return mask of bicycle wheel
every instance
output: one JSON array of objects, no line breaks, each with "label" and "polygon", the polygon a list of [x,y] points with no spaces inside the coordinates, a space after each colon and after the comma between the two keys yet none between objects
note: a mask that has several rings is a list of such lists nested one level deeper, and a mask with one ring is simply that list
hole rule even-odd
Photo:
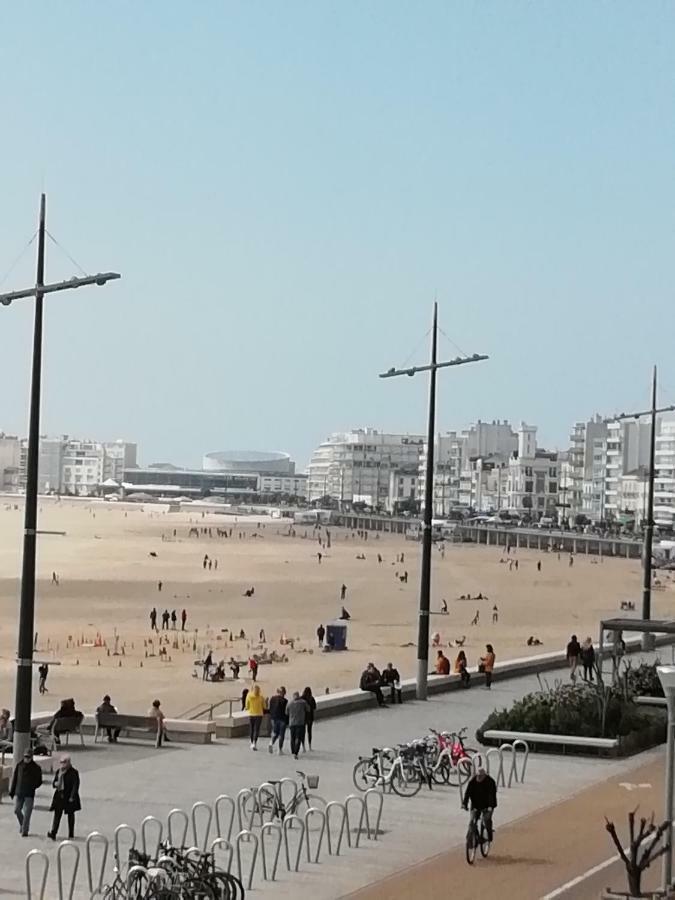
[{"label": "bicycle wheel", "polygon": [[458,760],[456,764],[451,764],[448,773],[448,783],[454,787],[459,787],[460,784],[465,784],[471,776],[473,772],[472,764],[469,758],[464,757]]},{"label": "bicycle wheel", "polygon": [[216,900],[243,900],[245,895],[243,886],[239,880],[233,875],[224,872],[216,871],[204,877],[214,892]]},{"label": "bicycle wheel", "polygon": [[375,763],[370,759],[361,759],[354,767],[352,775],[353,782],[357,790],[363,792],[377,785],[379,777],[378,769]]},{"label": "bicycle wheel", "polygon": [[483,820],[481,820],[480,837],[480,851],[483,858],[487,858],[489,854],[491,847],[491,841],[488,839],[486,826]]},{"label": "bicycle wheel", "polygon": [[187,878],[180,886],[180,892],[179,897],[192,900],[217,900],[217,896],[215,892],[205,879],[199,878]]},{"label": "bicycle wheel", "polygon": [[277,812],[277,800],[276,795],[272,789],[268,788],[263,788],[245,796],[243,804],[243,827],[248,829],[251,824],[255,824],[256,815],[260,816],[263,823],[273,821]]},{"label": "bicycle wheel", "polygon": [[474,827],[470,826],[469,830],[466,837],[465,848],[466,860],[469,865],[473,865],[476,855],[476,832]]},{"label": "bicycle wheel", "polygon": [[435,783],[439,785],[448,784],[450,781],[452,766],[447,756],[443,756],[438,765],[431,770],[432,778]]},{"label": "bicycle wheel", "polygon": [[392,776],[391,785],[395,793],[403,797],[411,797],[416,795],[421,789],[423,778],[418,768],[412,762],[403,761],[396,769]]},{"label": "bicycle wheel", "polygon": [[[286,811],[287,815],[292,813],[304,820],[305,814],[309,808],[314,808],[325,812],[327,802],[321,796],[314,794],[304,794],[300,791],[295,805],[291,804]],[[323,822],[321,817],[314,815],[307,820],[307,829],[313,833],[322,829]]]}]

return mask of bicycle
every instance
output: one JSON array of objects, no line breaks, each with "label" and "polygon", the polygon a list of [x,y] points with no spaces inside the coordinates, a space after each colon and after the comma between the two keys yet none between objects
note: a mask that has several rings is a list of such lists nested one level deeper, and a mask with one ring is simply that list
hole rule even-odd
[{"label": "bicycle", "polygon": [[449,784],[453,787],[457,787],[471,776],[473,770],[471,756],[476,751],[465,746],[463,738],[468,729],[464,728],[457,732],[440,732],[430,728],[431,734],[435,737],[438,750],[438,756],[432,766],[432,777],[437,784]]},{"label": "bicycle", "polygon": [[256,814],[259,814],[262,822],[271,822],[277,819],[281,825],[287,816],[298,815],[302,818],[307,809],[316,808],[325,811],[327,804],[323,798],[309,791],[318,788],[319,776],[307,775],[301,771],[297,770],[296,774],[300,776],[301,783],[288,802],[284,804],[280,787],[281,781],[270,781],[258,788],[251,788],[251,792],[245,799],[243,805],[243,811],[245,822],[252,822]]},{"label": "bicycle", "polygon": [[489,831],[485,818],[488,810],[472,810],[471,816],[466,838],[465,850],[467,863],[472,866],[476,857],[476,851],[478,847],[483,858],[487,858],[491,848],[492,838],[488,838]]},{"label": "bicycle", "polygon": [[381,750],[374,747],[371,757],[360,757],[353,770],[352,779],[357,790],[364,792],[371,788],[378,787],[389,788],[402,797],[412,797],[418,793],[424,780],[429,784],[429,779],[425,764],[416,759],[416,752],[424,753],[424,750],[418,751],[411,745],[401,745],[395,750]]}]

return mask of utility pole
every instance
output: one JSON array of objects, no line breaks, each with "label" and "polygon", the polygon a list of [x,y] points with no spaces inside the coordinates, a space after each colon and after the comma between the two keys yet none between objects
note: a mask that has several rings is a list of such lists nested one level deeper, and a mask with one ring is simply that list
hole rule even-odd
[{"label": "utility pole", "polygon": [[35,297],[35,304],[27,459],[22,574],[21,583],[17,661],[15,719],[13,742],[13,757],[15,766],[22,760],[24,751],[30,747],[32,696],[32,674],[34,643],[34,625],[37,529],[37,515],[42,367],[43,321],[43,301],[45,294],[93,284],[103,285],[121,276],[116,273],[105,273],[45,285],[46,195],[41,194],[38,232],[36,284],[34,288],[0,294],[0,304],[7,307],[16,299]]},{"label": "utility pole", "polygon": [[417,660],[418,658],[416,699],[427,700],[427,693],[429,658],[429,638],[433,504],[434,448],[436,401],[436,375],[438,369],[486,360],[488,356],[476,354],[470,357],[458,357],[452,360],[438,363],[437,358],[437,303],[434,301],[431,342],[430,365],[414,367],[399,370],[392,368],[378,377],[385,378],[395,377],[403,375],[414,376],[417,372],[430,371],[427,435],[427,455],[426,462],[422,546],[422,557],[418,623]]},{"label": "utility pole", "polygon": [[[657,369],[655,365],[653,369],[650,409],[633,413],[623,413],[617,416],[611,417],[605,421],[621,421],[629,419],[637,420],[646,415],[650,415],[650,437],[647,502],[644,529],[643,562],[642,620],[651,620],[652,562],[653,534],[654,530],[654,492],[655,470],[656,422],[657,414],[675,411],[675,405],[657,408]],[[645,633],[643,643],[644,649],[649,649],[652,641],[652,636]]]}]

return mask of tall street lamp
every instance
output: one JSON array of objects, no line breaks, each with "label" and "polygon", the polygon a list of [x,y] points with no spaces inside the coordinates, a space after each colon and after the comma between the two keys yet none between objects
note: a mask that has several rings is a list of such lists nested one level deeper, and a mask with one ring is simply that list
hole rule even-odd
[{"label": "tall street lamp", "polygon": [[436,401],[436,375],[438,369],[462,365],[487,360],[488,356],[476,354],[469,357],[458,357],[449,361],[437,362],[437,303],[434,303],[431,345],[430,365],[399,369],[392,368],[380,374],[379,378],[389,378],[403,375],[414,376],[417,372],[430,371],[426,468],[425,481],[421,574],[418,625],[417,657],[418,661],[416,691],[417,700],[427,700],[429,656],[430,595],[431,573],[433,500],[434,448]]},{"label": "tall street lamp", "polygon": [[0,305],[9,306],[14,300],[35,297],[35,305],[27,460],[23,552],[19,621],[13,754],[15,766],[23,757],[24,751],[30,747],[34,634],[37,522],[40,416],[42,365],[43,300],[45,294],[62,291],[93,284],[103,285],[122,276],[111,272],[48,284],[44,282],[46,218],[46,195],[41,194],[39,217],[36,284],[34,288],[0,294]]},{"label": "tall street lamp", "polygon": [[663,856],[662,873],[662,888],[665,892],[670,887],[672,876],[672,850],[673,828],[674,797],[675,739],[675,666],[657,666],[657,672],[666,697],[668,716],[666,754],[665,803],[664,816],[669,823],[665,834],[665,841],[669,849]]}]

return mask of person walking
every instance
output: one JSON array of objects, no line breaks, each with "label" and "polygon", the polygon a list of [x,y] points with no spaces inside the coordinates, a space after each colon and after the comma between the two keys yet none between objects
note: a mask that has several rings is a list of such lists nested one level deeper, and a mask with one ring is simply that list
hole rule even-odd
[{"label": "person walking", "polygon": [[326,631],[322,623],[318,627],[316,632],[318,640],[318,645],[319,649],[323,649],[323,643]]},{"label": "person walking", "polygon": [[570,673],[570,679],[574,682],[576,679],[576,671],[578,667],[580,654],[581,654],[581,647],[575,634],[573,634],[567,645],[566,652],[566,657]]},{"label": "person walking", "polygon": [[176,630],[177,622],[177,613],[175,609],[173,609],[171,613],[171,626],[172,630]]},{"label": "person walking", "polygon": [[288,711],[289,725],[291,736],[291,753],[297,761],[299,751],[305,735],[305,731],[307,714],[307,705],[298,692],[294,692],[292,701],[288,705]]},{"label": "person walking", "polygon": [[340,598],[343,602],[346,598],[347,590],[347,586],[343,583],[341,587]]},{"label": "person walking", "polygon": [[499,617],[499,612],[497,604],[493,605],[492,616],[492,623],[497,625]]},{"label": "person walking", "polygon": [[486,644],[486,655],[480,659],[485,675],[485,685],[486,689],[491,689],[495,659],[495,655],[493,647],[491,644]]},{"label": "person walking", "polygon": [[212,653],[210,649],[207,655],[203,662],[203,671],[202,680],[204,681],[208,680],[210,670],[213,664]]},{"label": "person walking", "polygon": [[265,707],[264,699],[261,693],[260,685],[254,684],[252,689],[248,692],[245,702],[245,710],[249,715],[250,737],[250,746],[251,750],[256,751]]},{"label": "person walking", "polygon": [[585,639],[580,651],[580,656],[583,668],[583,680],[593,682],[593,670],[595,663],[595,653],[591,637],[590,636]]},{"label": "person walking", "polygon": [[49,667],[47,663],[43,663],[38,667],[39,681],[39,693],[43,694],[47,692],[46,685],[47,678],[49,673]]},{"label": "person walking", "polygon": [[34,803],[35,793],[42,783],[42,771],[39,765],[34,762],[32,750],[28,749],[23,753],[23,758],[13,770],[9,791],[10,798],[14,800],[14,811],[19,824],[20,834],[24,837],[28,836],[30,829],[30,824]]},{"label": "person walking", "polygon": [[163,583],[160,579],[157,584],[158,592],[160,592],[162,591]]},{"label": "person walking", "polygon": [[156,748],[161,748],[163,741],[169,742],[169,738],[164,724],[165,716],[162,710],[160,701],[157,699],[152,702],[152,705],[148,713],[149,718],[157,720],[157,727]]},{"label": "person walking", "polygon": [[283,747],[287,724],[287,718],[286,713],[288,702],[286,695],[286,688],[282,686],[277,689],[276,695],[269,700],[269,712],[271,723],[271,740],[267,750],[271,755],[274,751],[274,747],[278,740],[278,751],[279,755],[283,755]]},{"label": "person walking", "polygon": [[311,689],[308,685],[303,691],[301,697],[305,702],[307,706],[306,720],[305,724],[306,730],[305,735],[303,735],[302,746],[303,752],[305,749],[305,736],[310,752],[312,748],[313,727],[317,704]]},{"label": "person walking", "polygon": [[55,842],[63,814],[66,813],[68,828],[68,840],[74,839],[75,822],[75,813],[81,810],[81,803],[79,794],[80,784],[79,772],[72,765],[70,756],[65,755],[60,758],[59,768],[55,775],[53,782],[54,792],[50,809],[53,813],[53,817],[51,829],[47,836]]},{"label": "person walking", "polygon": [[162,630],[168,630],[169,624],[170,614],[166,608],[162,614]]},{"label": "person walking", "polygon": [[157,610],[153,607],[149,615],[150,621],[151,630],[158,632],[157,623]]},{"label": "person walking", "polygon": [[183,609],[181,615],[181,631],[185,631],[186,624],[187,620],[187,613],[186,609]]},{"label": "person walking", "polygon": [[248,664],[248,667],[251,674],[252,681],[255,683],[257,680],[258,666],[258,662],[254,656],[250,656]]}]

